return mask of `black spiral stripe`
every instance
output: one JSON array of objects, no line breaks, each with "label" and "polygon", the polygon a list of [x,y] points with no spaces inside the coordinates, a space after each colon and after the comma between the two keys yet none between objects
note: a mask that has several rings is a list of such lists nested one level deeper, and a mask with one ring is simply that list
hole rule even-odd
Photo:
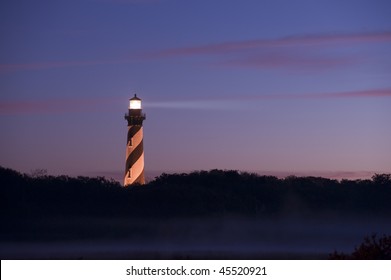
[{"label": "black spiral stripe", "polygon": [[126,160],[126,173],[137,161],[142,155],[143,153],[143,140],[141,140],[140,144],[130,153]]},{"label": "black spiral stripe", "polygon": [[127,138],[128,142],[133,136],[134,138],[134,134],[135,136],[136,134],[142,127],[143,126],[131,126],[128,131],[128,135]]}]

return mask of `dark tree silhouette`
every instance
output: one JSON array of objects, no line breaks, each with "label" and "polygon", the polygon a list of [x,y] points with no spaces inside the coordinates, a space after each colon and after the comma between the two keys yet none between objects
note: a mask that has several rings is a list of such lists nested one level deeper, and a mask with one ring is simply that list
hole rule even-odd
[{"label": "dark tree silhouette", "polygon": [[374,233],[373,235],[365,237],[363,242],[357,247],[355,249],[351,254],[347,254],[338,252],[335,252],[330,255],[330,259],[344,259],[367,260],[391,260],[391,235],[383,235],[382,237],[378,237]]},{"label": "dark tree silhouette", "polygon": [[372,180],[375,185],[387,186],[391,187],[391,174],[376,174],[372,176]]},{"label": "dark tree silhouette", "polygon": [[340,181],[317,177],[300,177],[290,176],[284,179],[231,170],[194,171],[188,174],[163,174],[146,185],[123,188],[118,182],[101,177],[93,178],[86,177],[52,176],[39,172],[39,176],[22,174],[12,170],[0,167],[1,215],[8,217],[59,216],[90,216],[113,215],[121,217],[180,217],[219,215],[242,215],[250,217],[266,217],[286,215],[316,215],[322,213],[334,213],[350,215],[377,215],[385,217],[391,214],[391,174],[377,174],[370,180]]}]

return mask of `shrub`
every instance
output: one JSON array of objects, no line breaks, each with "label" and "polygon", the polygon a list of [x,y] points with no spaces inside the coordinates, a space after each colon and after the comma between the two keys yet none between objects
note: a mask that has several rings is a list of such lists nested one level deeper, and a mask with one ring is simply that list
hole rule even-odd
[{"label": "shrub", "polygon": [[363,242],[357,247],[355,249],[351,254],[347,254],[335,252],[330,255],[330,259],[344,259],[367,260],[391,260],[391,235],[383,235],[382,237],[378,238],[376,234],[373,235],[365,237]]}]

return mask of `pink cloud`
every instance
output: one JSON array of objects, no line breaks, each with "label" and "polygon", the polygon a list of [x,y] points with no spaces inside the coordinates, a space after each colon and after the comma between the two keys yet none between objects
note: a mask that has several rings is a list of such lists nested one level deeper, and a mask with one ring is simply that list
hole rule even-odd
[{"label": "pink cloud", "polygon": [[391,87],[386,89],[373,89],[369,90],[347,91],[340,92],[320,93],[296,94],[274,94],[250,95],[243,95],[239,98],[243,100],[245,99],[249,100],[266,99],[304,99],[335,98],[372,98],[391,97]]},{"label": "pink cloud", "polygon": [[[150,108],[183,109],[207,109],[224,108],[224,102],[228,102],[235,101],[235,105],[239,101],[273,100],[280,99],[288,100],[291,99],[314,99],[325,98],[329,99],[342,98],[386,98],[391,97],[391,89],[371,89],[373,90],[351,91],[324,93],[302,94],[271,94],[249,95],[228,96],[223,98],[209,98],[193,100],[177,100],[170,102],[166,100],[163,102],[156,101],[145,104]],[[10,101],[0,101],[0,115],[31,114],[51,114],[75,112],[91,112],[111,110],[109,106],[120,102],[124,103],[125,98],[99,97],[97,98],[79,98],[38,100]]]},{"label": "pink cloud", "polygon": [[234,59],[226,62],[219,63],[219,65],[228,66],[241,67],[264,68],[270,69],[273,68],[280,68],[282,67],[287,68],[292,67],[290,68],[310,69],[312,70],[317,69],[322,70],[341,66],[354,64],[357,60],[357,58],[349,57],[351,58],[343,57],[335,57],[315,55],[302,55],[294,53],[283,52],[279,53],[274,52],[273,54],[259,54],[247,57]]},{"label": "pink cloud", "polygon": [[131,4],[148,3],[155,3],[163,1],[161,0],[91,0],[89,1],[96,2],[110,3],[119,4]]},{"label": "pink cloud", "polygon": [[93,98],[78,98],[58,99],[36,100],[22,100],[0,101],[0,115],[30,114],[52,114],[74,112],[83,112],[102,111],[106,111],[110,108],[110,104],[113,104],[119,100],[115,98],[95,97]]},{"label": "pink cloud", "polygon": [[[115,64],[128,63],[132,60],[139,58],[156,58],[180,56],[213,55],[230,53],[246,51],[246,53],[251,50],[259,52],[263,50],[269,50],[281,46],[290,46],[318,45],[332,43],[360,43],[391,42],[391,32],[386,32],[351,34],[318,35],[298,36],[293,36],[274,39],[262,39],[241,41],[237,41],[191,47],[175,48],[139,54],[124,59],[108,60],[82,61],[68,61],[46,62],[27,63],[15,64],[0,64],[0,73],[5,73],[18,71],[37,70],[58,68],[97,65]],[[344,59],[313,57],[297,56],[285,53],[273,54],[268,57],[264,54],[260,56],[249,58],[242,58],[222,63],[223,65],[260,67],[269,66],[267,67],[301,66],[305,67],[314,66],[334,66],[353,62],[352,60]],[[137,1],[147,2],[156,0],[130,0],[130,2]]]},{"label": "pink cloud", "polygon": [[391,31],[386,31],[384,32],[361,33],[345,34],[325,34],[301,36],[292,36],[274,39],[260,39],[240,41],[236,41],[205,45],[201,46],[177,48],[168,49],[149,53],[144,53],[143,57],[146,58],[162,57],[181,56],[190,56],[208,54],[219,54],[243,50],[256,49],[270,47],[292,46],[301,45],[326,44],[331,43],[364,43],[387,42],[391,41]]},{"label": "pink cloud", "polygon": [[256,171],[257,174],[264,175],[275,176],[279,178],[284,178],[288,176],[295,176],[304,177],[309,176],[320,177],[339,180],[345,179],[352,180],[365,179],[369,179],[377,172],[371,171],[300,171],[296,172],[282,171]]},{"label": "pink cloud", "polygon": [[15,64],[0,64],[0,73],[4,73],[20,71],[37,70],[49,69],[69,67],[89,66],[92,65],[100,65],[115,64],[128,63],[130,59],[125,59],[121,60],[107,60],[85,61],[68,61],[46,62],[29,63]]},{"label": "pink cloud", "polygon": [[342,92],[332,93],[317,94],[320,96],[318,97],[333,98],[360,98],[387,97],[391,97],[391,89],[375,89],[371,90],[353,91]]}]

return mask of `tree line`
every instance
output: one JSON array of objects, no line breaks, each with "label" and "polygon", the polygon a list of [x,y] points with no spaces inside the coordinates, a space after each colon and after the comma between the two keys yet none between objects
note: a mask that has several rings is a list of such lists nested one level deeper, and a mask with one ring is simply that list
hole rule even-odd
[{"label": "tree line", "polygon": [[289,176],[282,179],[272,176],[266,176],[233,170],[215,170],[176,174],[162,174],[144,186],[136,185],[124,189],[117,181],[100,177],[88,177],[50,176],[43,173],[32,175],[23,174],[7,168],[0,167],[0,183],[1,215],[3,220],[18,218],[45,217],[127,217],[131,218],[148,217],[154,218],[167,217],[195,217],[231,215],[241,215],[249,217],[311,216],[316,215],[373,215],[386,217],[391,214],[391,174],[376,174],[369,180],[336,180],[319,177],[303,177]]}]

